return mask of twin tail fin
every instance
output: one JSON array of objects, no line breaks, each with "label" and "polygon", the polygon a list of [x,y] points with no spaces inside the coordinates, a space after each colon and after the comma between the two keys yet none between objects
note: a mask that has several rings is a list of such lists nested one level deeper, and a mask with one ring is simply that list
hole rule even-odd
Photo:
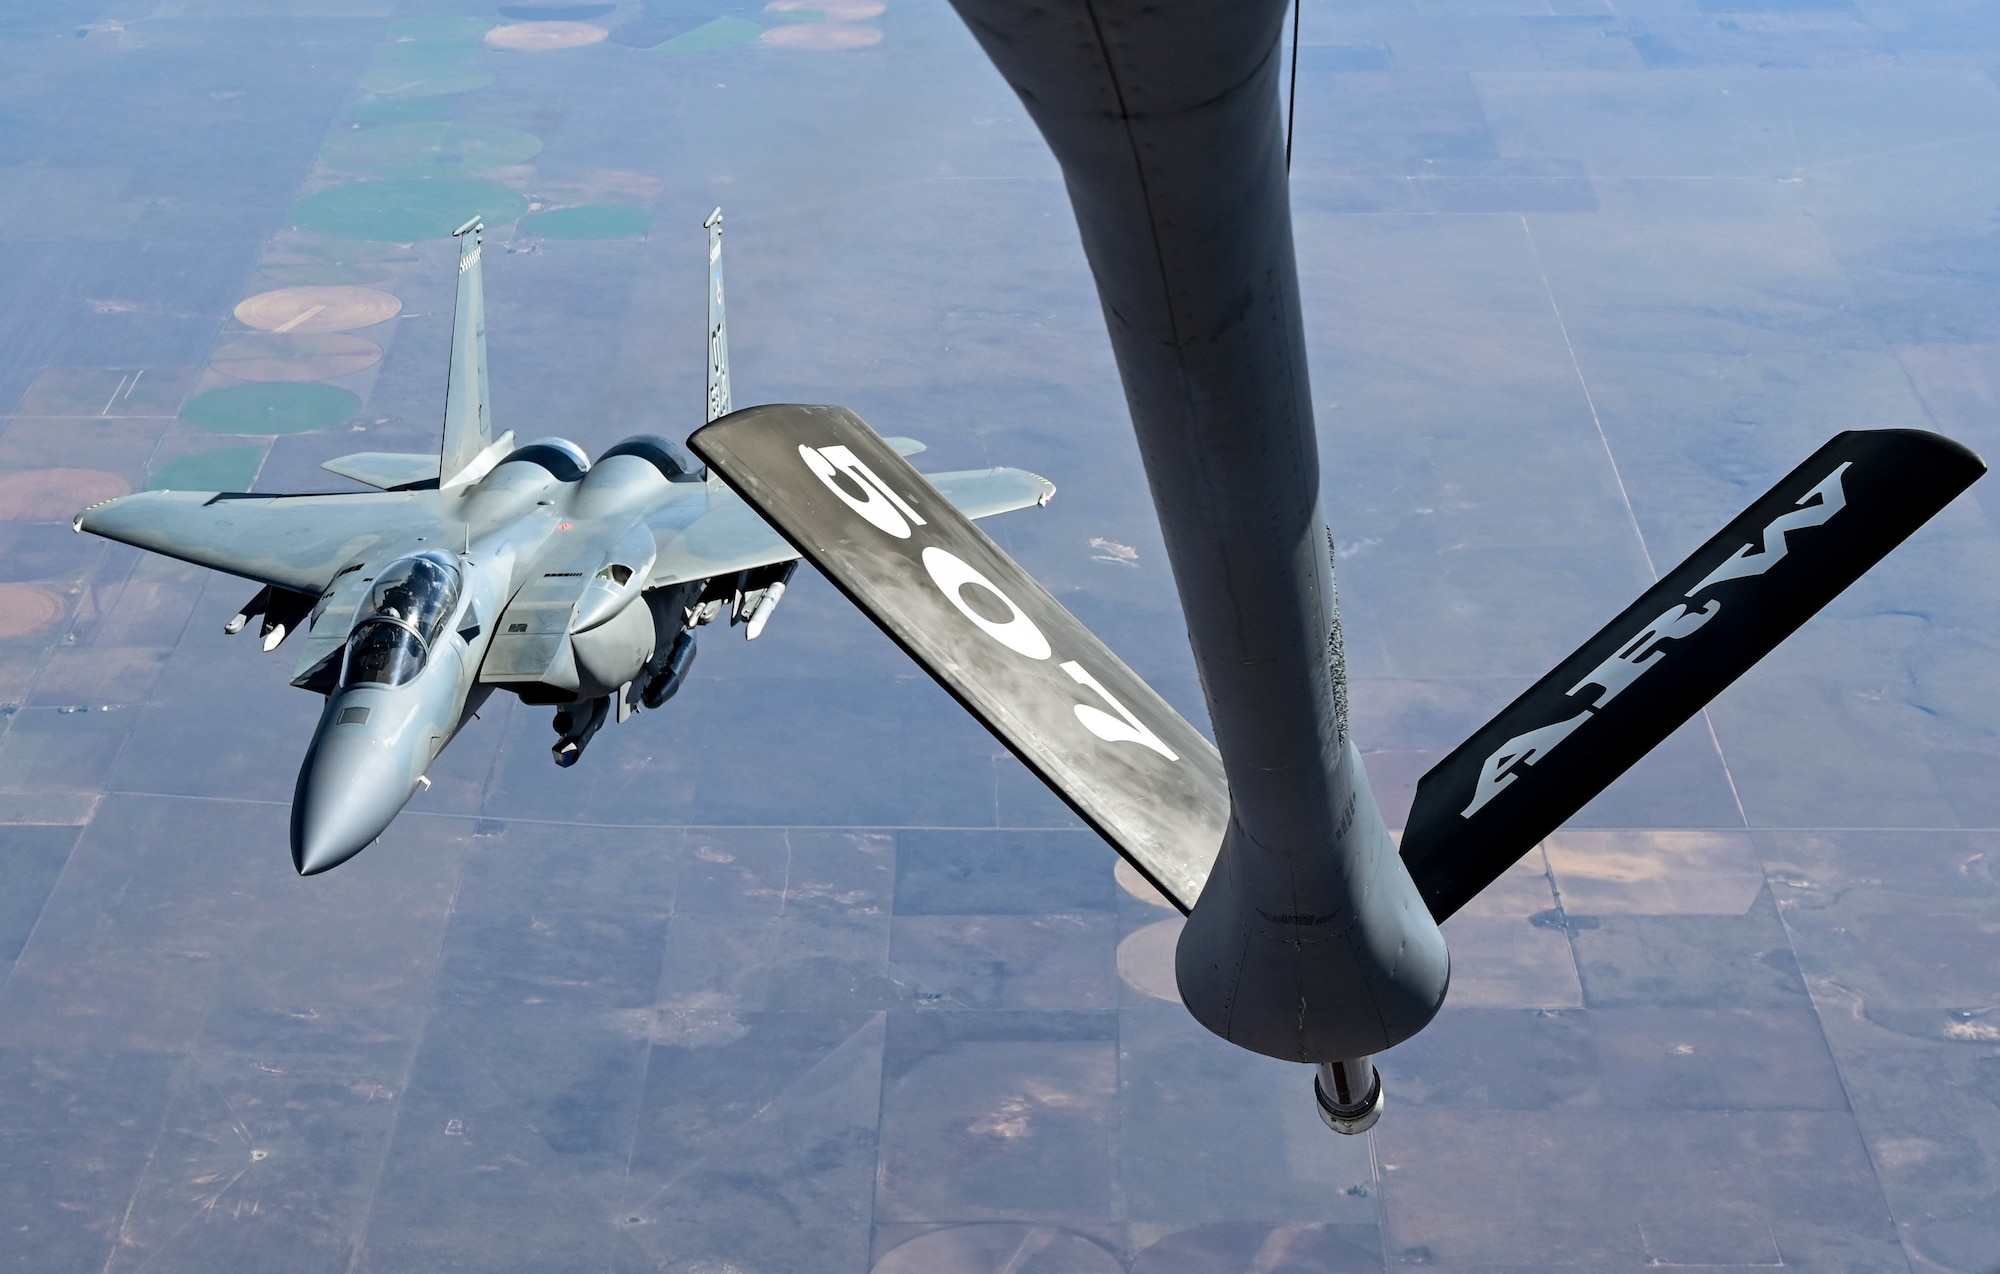
[{"label": "twin tail fin", "polygon": [[477,463],[493,441],[487,366],[485,309],[481,263],[483,223],[476,216],[453,233],[460,244],[455,310],[444,425],[438,475],[441,486],[448,489],[476,479],[483,471]]}]

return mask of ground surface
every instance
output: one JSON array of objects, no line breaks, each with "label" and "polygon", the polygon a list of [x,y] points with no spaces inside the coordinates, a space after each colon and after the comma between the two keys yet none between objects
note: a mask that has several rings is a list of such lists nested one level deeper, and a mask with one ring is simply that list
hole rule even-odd
[{"label": "ground surface", "polygon": [[[332,0],[101,0],[8,6],[0,21],[0,624],[0,1218],[0,1269],[19,1271],[607,1271],[1061,1274],[1784,1267],[1830,1271],[2000,1271],[2000,562],[1995,479],[1953,507],[1450,925],[1456,987],[1434,1028],[1382,1060],[1392,1105],[1373,1136],[1343,1141],[1317,1125],[1304,1072],[1230,1050],[1170,1003],[1171,915],[1116,884],[1109,854],[825,585],[804,575],[756,647],[717,632],[672,709],[605,732],[575,772],[549,764],[547,712],[493,704],[382,843],[328,877],[298,880],[285,853],[286,806],[318,701],[284,686],[291,660],[220,632],[251,586],[72,535],[67,504],[146,485],[337,488],[323,458],[436,445],[449,326],[452,226],[485,212],[496,419],[526,437],[687,433],[702,401],[702,216],[726,204],[737,401],[834,401],[932,445],[925,466],[1018,463],[1061,485],[1055,505],[988,524],[1027,565],[1190,716],[1200,700],[1087,273],[1052,161],[954,16],[937,0],[474,6]],[[1341,560],[1356,732],[1393,821],[1422,770],[1835,430],[1927,426],[2000,454],[2000,6],[1835,0],[1306,0],[1294,193],[1324,461]]]}]

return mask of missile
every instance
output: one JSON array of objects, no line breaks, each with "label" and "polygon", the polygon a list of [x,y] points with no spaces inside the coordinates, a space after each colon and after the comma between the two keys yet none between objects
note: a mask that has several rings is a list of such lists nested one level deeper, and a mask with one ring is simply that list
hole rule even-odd
[{"label": "missile", "polygon": [[754,640],[760,636],[785,592],[787,585],[783,580],[769,586],[750,610],[746,622],[746,640]]},{"label": "missile", "polygon": [[264,618],[260,633],[263,640],[263,650],[267,653],[276,649],[286,638],[311,612],[317,601],[315,597],[286,589],[266,588],[267,599],[263,610]]},{"label": "missile", "polygon": [[269,605],[273,590],[267,585],[259,590],[226,624],[224,630],[226,635],[235,635],[241,632],[251,619],[264,614]]},{"label": "missile", "polygon": [[798,563],[794,560],[783,565],[774,577],[762,572],[756,574],[773,581],[762,587],[746,591],[739,596],[732,623],[747,625],[746,640],[754,640],[761,634],[784,594],[790,579],[796,571]]}]

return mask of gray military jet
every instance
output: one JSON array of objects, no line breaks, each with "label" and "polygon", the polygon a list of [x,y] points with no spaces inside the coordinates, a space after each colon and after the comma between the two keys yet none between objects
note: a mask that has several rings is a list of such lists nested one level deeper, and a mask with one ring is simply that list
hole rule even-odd
[{"label": "gray military jet", "polygon": [[[624,439],[592,462],[576,443],[553,437],[516,446],[513,433],[492,433],[486,364],[480,222],[461,226],[456,306],[442,445],[439,455],[363,453],[326,461],[323,468],[378,489],[369,493],[277,494],[148,491],[94,505],[74,518],[74,528],[245,578],[263,586],[226,627],[233,634],[260,617],[265,651],[304,630],[292,685],[325,695],[326,703],[297,781],[290,844],[300,874],[328,871],[375,841],[421,786],[435,757],[497,688],[554,709],[555,762],[572,766],[603,724],[663,706],[681,688],[695,655],[695,630],[728,612],[749,639],[761,634],[797,565],[798,553],[736,494],[667,439],[645,436]],[[976,518],[1049,502],[1053,484],[1018,468],[927,475],[959,511]],[[710,259],[707,419],[731,412],[718,210],[706,221]],[[829,451],[829,487],[868,481],[848,456]],[[903,456],[923,446],[898,438]]]}]

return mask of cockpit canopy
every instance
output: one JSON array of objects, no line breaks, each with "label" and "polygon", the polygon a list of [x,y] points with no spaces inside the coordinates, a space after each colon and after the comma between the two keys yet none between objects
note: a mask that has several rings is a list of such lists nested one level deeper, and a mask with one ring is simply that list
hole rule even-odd
[{"label": "cockpit canopy", "polygon": [[457,608],[463,579],[458,564],[447,554],[427,551],[392,562],[379,573],[358,612],[358,620],[348,640],[342,687],[364,684],[401,685],[415,678],[425,667],[431,650]]}]

